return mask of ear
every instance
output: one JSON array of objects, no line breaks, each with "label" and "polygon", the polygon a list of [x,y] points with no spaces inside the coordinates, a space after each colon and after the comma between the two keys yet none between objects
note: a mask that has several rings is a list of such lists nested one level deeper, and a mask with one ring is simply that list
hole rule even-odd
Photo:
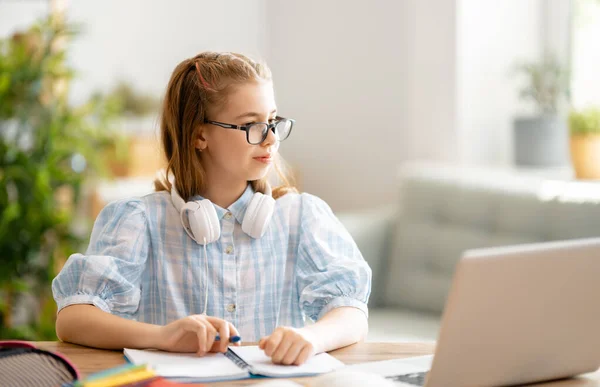
[{"label": "ear", "polygon": [[198,128],[198,129],[196,133],[196,136],[194,140],[194,147],[202,152],[207,146],[206,134],[206,130],[203,125]]}]

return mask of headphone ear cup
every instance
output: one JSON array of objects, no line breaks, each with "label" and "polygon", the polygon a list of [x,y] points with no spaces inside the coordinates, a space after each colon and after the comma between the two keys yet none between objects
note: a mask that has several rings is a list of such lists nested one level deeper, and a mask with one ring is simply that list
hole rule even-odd
[{"label": "headphone ear cup", "polygon": [[186,203],[184,210],[188,210],[188,204],[194,204],[193,209],[189,209],[188,219],[193,239],[199,244],[204,245],[218,240],[220,236],[220,225],[216,211],[210,200],[205,199],[200,201]]},{"label": "headphone ear cup", "polygon": [[242,224],[242,230],[251,237],[257,239],[263,236],[267,229],[273,214],[275,205],[275,200],[270,196],[257,192],[254,195],[250,203],[247,208]]}]

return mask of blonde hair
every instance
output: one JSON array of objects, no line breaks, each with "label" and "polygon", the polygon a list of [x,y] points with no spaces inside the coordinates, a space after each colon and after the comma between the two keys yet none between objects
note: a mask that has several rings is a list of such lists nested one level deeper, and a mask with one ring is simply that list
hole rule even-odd
[{"label": "blonde hair", "polygon": [[[256,62],[241,54],[229,53],[203,52],[192,58],[182,61],[174,70],[169,81],[164,100],[161,119],[161,140],[164,153],[167,161],[166,176],[174,176],[177,190],[184,200],[204,192],[206,187],[206,176],[201,159],[200,152],[194,145],[194,140],[197,136],[197,131],[204,122],[208,110],[213,111],[226,102],[233,85],[260,80],[271,81],[271,72],[265,64]],[[286,171],[286,165],[282,157],[277,153],[274,162],[274,168],[282,184],[271,190],[275,200],[289,192],[297,192],[292,179]],[[158,177],[154,182],[156,191],[171,190],[171,184],[166,177]],[[250,182],[255,191],[265,193],[266,189],[266,178]]]}]

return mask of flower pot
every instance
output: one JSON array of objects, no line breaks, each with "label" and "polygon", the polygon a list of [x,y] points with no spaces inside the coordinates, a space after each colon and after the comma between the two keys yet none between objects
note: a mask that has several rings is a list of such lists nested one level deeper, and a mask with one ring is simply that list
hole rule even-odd
[{"label": "flower pot", "polygon": [[156,128],[156,119],[152,116],[147,116],[143,117],[124,117],[116,124],[119,131],[123,136],[123,142],[119,144],[120,148],[115,147],[108,153],[109,167],[112,174],[116,177],[154,177],[157,171],[165,167],[166,163],[163,156],[159,133]]},{"label": "flower pot", "polygon": [[535,117],[519,117],[514,120],[514,151],[515,163],[518,166],[535,167],[547,167],[567,165],[569,160],[568,153],[568,132],[566,120],[556,115],[544,115]]},{"label": "flower pot", "polygon": [[570,145],[572,161],[576,176],[579,179],[600,179],[600,134],[590,135],[575,135],[571,136]]}]

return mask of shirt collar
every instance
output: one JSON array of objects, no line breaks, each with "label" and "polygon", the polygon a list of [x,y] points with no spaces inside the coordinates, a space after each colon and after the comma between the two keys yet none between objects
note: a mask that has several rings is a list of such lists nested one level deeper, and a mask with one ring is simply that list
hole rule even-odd
[{"label": "shirt collar", "polygon": [[[232,214],[240,224],[242,223],[246,210],[254,194],[254,191],[251,184],[248,184],[245,190],[241,196],[233,203],[226,209],[223,208],[218,205],[213,203],[213,205],[217,213],[218,220],[223,218],[227,212],[231,212]],[[192,200],[202,200],[205,198],[199,195],[197,195],[192,198]]]},{"label": "shirt collar", "polygon": [[233,214],[237,221],[241,224],[243,220],[248,206],[251,200],[254,195],[254,191],[251,184],[248,184],[244,192],[233,204],[229,206],[228,210]]}]

